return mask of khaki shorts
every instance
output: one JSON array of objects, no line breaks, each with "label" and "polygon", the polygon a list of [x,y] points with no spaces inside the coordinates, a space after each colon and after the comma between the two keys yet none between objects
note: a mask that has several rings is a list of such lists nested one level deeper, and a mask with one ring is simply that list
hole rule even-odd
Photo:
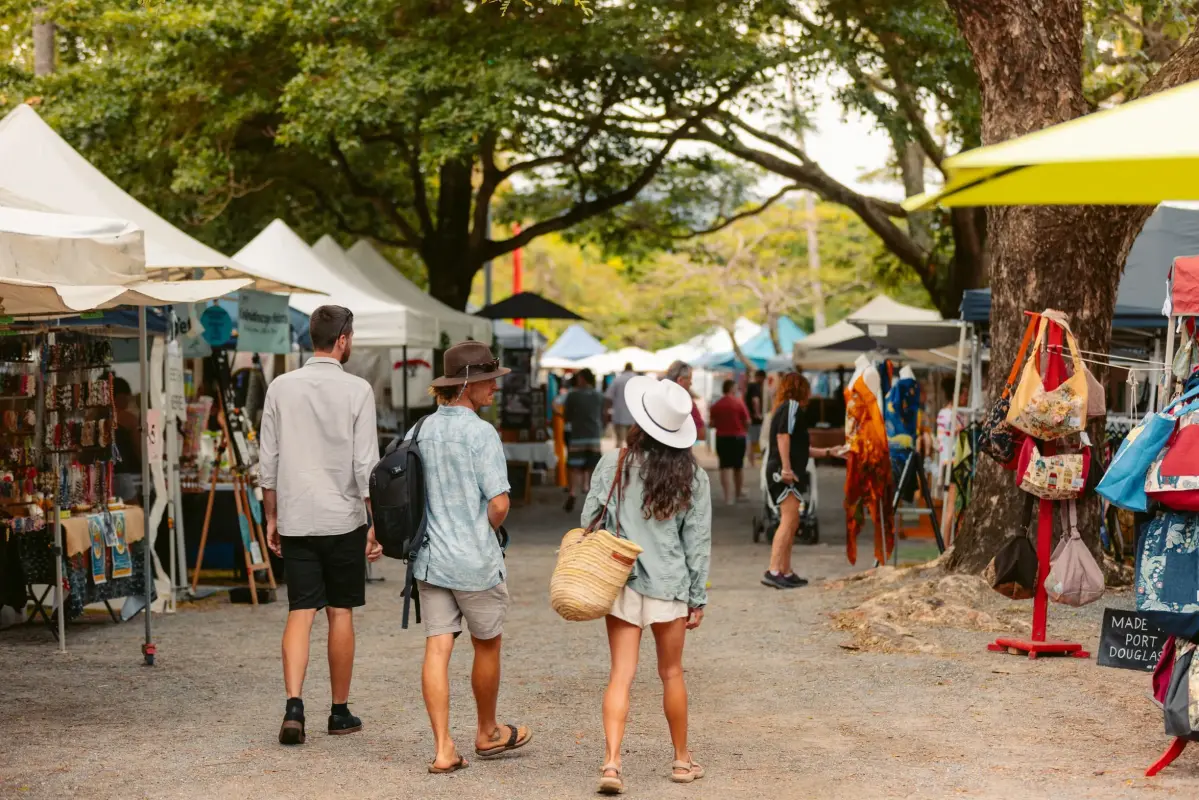
[{"label": "khaki shorts", "polygon": [[472,637],[482,640],[489,640],[501,636],[510,600],[505,581],[484,591],[459,591],[436,586],[423,582],[418,582],[420,609],[427,637],[449,634],[458,634],[462,632],[464,619]]},{"label": "khaki shorts", "polygon": [[689,616],[689,606],[680,600],[669,601],[645,596],[626,585],[615,601],[611,610],[610,615],[643,629],[652,625],[669,622]]}]

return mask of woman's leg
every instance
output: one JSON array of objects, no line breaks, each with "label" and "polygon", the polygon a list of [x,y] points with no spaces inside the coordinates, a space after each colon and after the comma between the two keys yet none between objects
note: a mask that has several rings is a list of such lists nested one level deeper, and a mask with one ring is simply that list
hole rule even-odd
[{"label": "woman's leg", "polygon": [[639,627],[609,615],[606,620],[611,656],[611,665],[609,683],[604,695],[602,713],[605,736],[605,752],[604,765],[621,766],[621,746],[626,726],[630,702],[630,692],[637,668],[642,631]]},{"label": "woman's leg", "polygon": [[688,742],[688,700],[682,663],[682,658],[685,640],[687,618],[683,617],[667,623],[653,624],[652,631],[655,639],[659,675],[663,684],[663,707],[667,720],[674,749],[674,760],[690,762]]},{"label": "woman's leg", "polygon": [[791,555],[794,538],[799,528],[799,499],[793,495],[788,495],[780,505],[780,523],[773,539],[771,555],[770,570],[781,575],[789,575],[791,568]]},{"label": "woman's leg", "polygon": [[730,486],[732,477],[732,469],[720,468],[720,478],[723,498],[726,505],[731,502]]},{"label": "woman's leg", "polygon": [[737,499],[741,499],[744,495],[743,468],[739,467],[733,470],[733,474],[735,491],[735,495]]}]

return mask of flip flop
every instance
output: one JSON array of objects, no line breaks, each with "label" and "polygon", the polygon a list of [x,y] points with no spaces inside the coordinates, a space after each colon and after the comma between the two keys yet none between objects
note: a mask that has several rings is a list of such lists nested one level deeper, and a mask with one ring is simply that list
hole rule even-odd
[{"label": "flip flop", "polygon": [[503,726],[510,729],[511,733],[507,742],[503,744],[483,749],[476,747],[475,752],[478,757],[484,759],[490,759],[502,754],[508,752],[518,749],[528,744],[532,740],[532,735],[531,731],[526,730],[526,736],[522,739],[518,738],[520,726],[508,723]]},{"label": "flip flop", "polygon": [[450,774],[462,769],[468,768],[469,764],[463,756],[459,755],[457,761],[447,767],[435,767],[436,759],[428,764],[428,772],[431,774]]},{"label": "flip flop", "polygon": [[[620,768],[610,764],[603,767],[601,771],[601,777],[598,788],[598,793],[607,795],[622,794],[624,791],[624,786],[622,778],[622,772]],[[616,773],[615,777],[610,777],[603,773],[611,771]]]}]

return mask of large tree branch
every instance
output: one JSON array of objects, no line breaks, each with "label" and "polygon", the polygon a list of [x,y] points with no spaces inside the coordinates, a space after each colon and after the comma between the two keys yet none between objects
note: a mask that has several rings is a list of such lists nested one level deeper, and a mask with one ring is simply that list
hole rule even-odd
[{"label": "large tree branch", "polygon": [[346,155],[335,138],[330,136],[330,146],[348,186],[354,195],[368,201],[402,233],[404,239],[412,243],[404,246],[413,246],[421,240],[421,236],[396,208],[394,203],[388,198],[373,190],[357,177],[352,168]]},{"label": "large tree branch", "polygon": [[741,220],[756,216],[767,210],[775,203],[787,194],[801,188],[793,183],[784,187],[762,202],[744,211],[736,213],[705,229],[678,234],[672,234],[672,239],[685,239],[712,234],[724,229]]},{"label": "large tree branch", "polygon": [[323,190],[313,182],[303,179],[296,179],[299,185],[310,192],[320,207],[335,217],[337,221],[338,228],[343,232],[353,236],[368,237],[384,244],[409,249],[416,249],[418,245],[414,242],[405,238],[398,239],[381,236],[375,228],[354,226],[342,212],[337,203],[327,196]]},{"label": "large tree branch", "polygon": [[421,153],[419,135],[414,135],[411,144],[406,149],[410,177],[413,193],[413,205],[417,215],[423,236],[421,238],[430,238],[436,230],[430,211],[424,174],[420,161]]},{"label": "large tree branch", "polygon": [[930,263],[930,254],[916,244],[910,235],[892,221],[892,216],[903,216],[904,212],[898,205],[864,196],[838,182],[813,163],[796,164],[769,152],[751,147],[735,137],[722,136],[706,125],[699,125],[691,138],[711,143],[740,158],[795,181],[799,185],[814,192],[824,200],[845,206],[859,216],[863,221],[903,263],[914,268],[923,276],[927,273]]}]

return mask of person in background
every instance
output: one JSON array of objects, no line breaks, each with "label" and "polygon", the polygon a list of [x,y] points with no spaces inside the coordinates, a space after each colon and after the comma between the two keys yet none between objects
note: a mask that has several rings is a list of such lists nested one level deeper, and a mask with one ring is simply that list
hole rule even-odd
[{"label": "person in background", "polygon": [[455,641],[466,625],[475,651],[471,683],[478,715],[473,752],[483,760],[526,746],[533,736],[528,726],[498,723],[496,713],[500,683],[502,633],[510,603],[498,531],[507,517],[510,505],[506,458],[498,432],[477,413],[493,403],[498,379],[508,374],[486,345],[469,340],[448,349],[444,355],[444,375],[430,385],[439,409],[422,423],[418,439],[425,471],[428,543],[418,551],[412,567],[427,637],[422,673],[422,689],[437,752],[427,768],[430,774],[448,774],[469,766],[458,752],[450,733],[450,692],[449,667]]},{"label": "person in background", "polygon": [[586,495],[590,488],[591,475],[601,456],[601,445],[604,429],[603,413],[606,399],[595,387],[596,378],[590,369],[583,369],[576,375],[574,388],[565,398],[563,406],[565,420],[570,429],[570,442],[567,459],[570,475],[569,493],[564,507],[567,512],[573,511],[576,501],[576,493]]},{"label": "person in background", "polygon": [[633,423],[633,418],[630,413],[625,399],[624,390],[629,380],[636,376],[632,363],[626,363],[622,372],[613,378],[605,391],[606,405],[606,412],[613,427],[617,448],[623,447],[630,427]]},{"label": "person in background", "polygon": [[569,493],[571,488],[567,457],[569,441],[569,435],[566,423],[564,410],[565,400],[573,386],[574,379],[573,375],[563,377],[559,382],[557,395],[553,399],[551,405],[555,455],[557,464],[556,473],[556,483]]},{"label": "person in background", "polygon": [[764,418],[765,406],[764,390],[767,373],[763,370],[758,370],[753,376],[746,389],[745,402],[750,414],[748,457],[751,468],[755,466],[759,452],[759,441]]},{"label": "person in background", "polygon": [[796,372],[782,375],[777,387],[776,404],[771,415],[769,454],[766,461],[767,491],[779,510],[780,522],[773,539],[769,566],[760,583],[778,589],[792,589],[807,585],[808,581],[794,573],[791,563],[793,542],[799,528],[803,505],[802,492],[808,483],[807,466],[809,457],[841,456],[842,450],[810,447],[808,429],[803,413],[810,397],[810,385],[806,378]]},{"label": "person in background", "polygon": [[692,449],[697,437],[690,394],[677,384],[641,376],[628,381],[625,391],[636,422],[628,434],[627,449],[606,454],[598,466],[580,518],[585,527],[597,520],[642,547],[627,584],[605,618],[611,657],[610,679],[601,705],[606,749],[598,790],[605,795],[623,793],[622,746],[644,628],[651,628],[656,644],[658,672],[663,684],[663,703],[674,751],[669,778],[676,783],[690,783],[704,776],[704,768],[694,761],[688,742],[688,701],[682,658],[687,631],[697,629],[703,620],[711,549],[711,506],[709,476],[697,465]]},{"label": "person in background", "polygon": [[115,442],[120,458],[114,470],[114,480],[113,495],[129,503],[138,503],[140,496],[140,485],[142,478],[142,452],[139,419],[140,411],[133,402],[130,384],[123,378],[113,377],[113,395],[117,426],[114,435]]},{"label": "person in background", "polygon": [[945,502],[950,509],[955,507],[957,490],[951,479],[952,470],[958,435],[968,423],[969,384],[963,379],[957,400],[958,413],[955,419],[953,408],[953,392],[956,379],[954,375],[949,375],[942,379],[941,387],[946,400],[944,405],[936,414],[936,442],[938,462],[937,470],[942,486],[946,487]]},{"label": "person in background", "polygon": [[316,614],[324,608],[328,621],[328,654],[332,701],[327,730],[331,736],[361,731],[364,723],[347,709],[355,651],[353,609],[365,605],[366,564],[383,554],[369,523],[369,478],[378,457],[375,399],[370,383],[343,370],[352,353],[353,313],[341,306],[320,306],[310,316],[310,333],[315,353],[301,369],[278,376],[267,389],[262,418],[259,471],[269,548],[284,560],[289,609],[282,645],[286,708],[278,740],[285,745],[303,744],[306,736],[302,688],[308,664],[311,630]]},{"label": "person in background", "polygon": [[697,440],[703,441],[706,433],[703,418],[696,404],[692,386],[693,375],[691,366],[680,360],[676,360],[669,366],[664,379],[674,382],[686,389],[692,398],[692,410],[691,415],[696,425],[697,433]]},{"label": "person in background", "polygon": [[736,382],[730,379],[723,382],[722,397],[713,404],[709,413],[710,423],[716,434],[716,452],[718,456],[723,497],[727,506],[746,499],[743,488],[743,471],[747,445],[746,437],[751,418],[750,412],[743,401],[736,393]]}]

